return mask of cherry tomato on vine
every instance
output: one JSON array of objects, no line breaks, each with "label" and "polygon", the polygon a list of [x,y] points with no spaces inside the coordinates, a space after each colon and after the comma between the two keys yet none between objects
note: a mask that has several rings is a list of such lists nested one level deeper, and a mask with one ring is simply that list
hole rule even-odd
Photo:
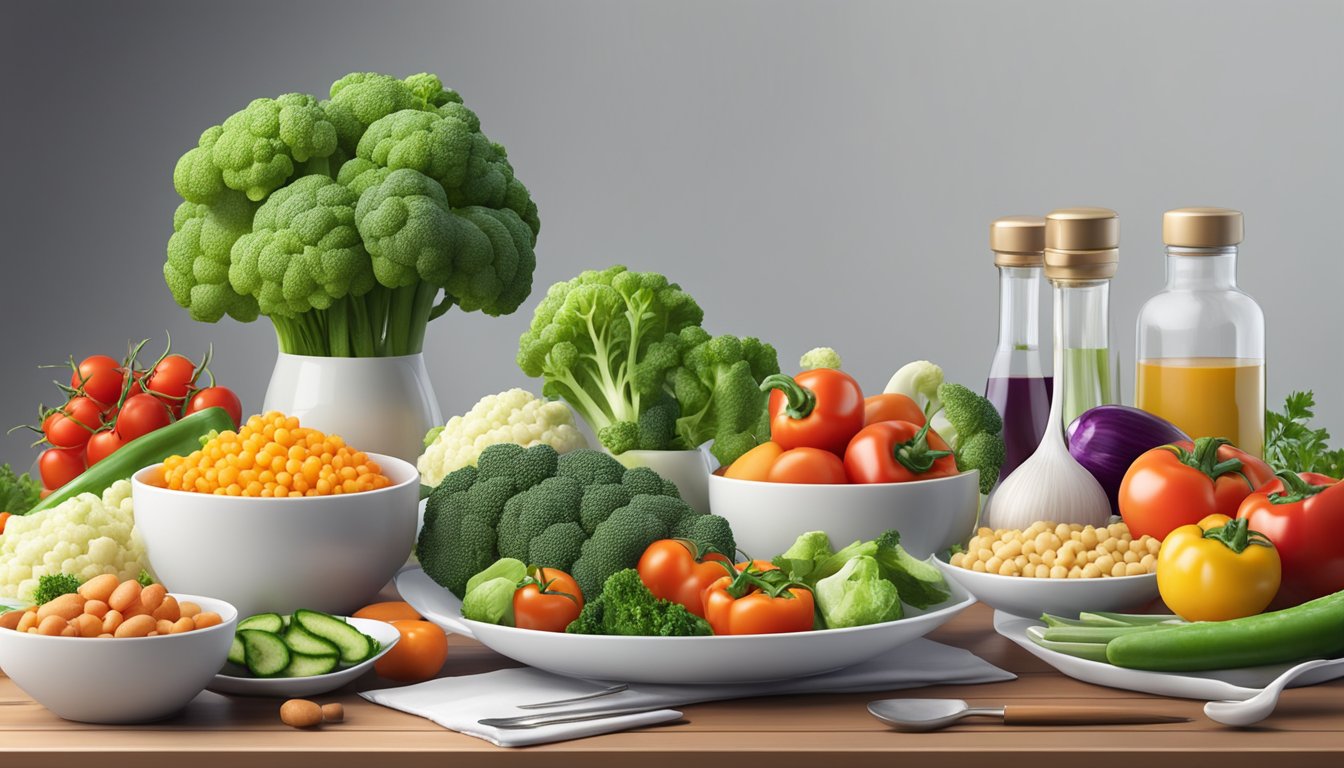
[{"label": "cherry tomato on vine", "polygon": [[115,430],[122,439],[128,442],[172,423],[173,419],[168,407],[155,396],[142,393],[128,398],[122,406],[116,417]]},{"label": "cherry tomato on vine", "polygon": [[88,466],[93,466],[122,447],[126,441],[112,429],[105,429],[97,432],[90,437],[85,448],[85,457]]},{"label": "cherry tomato on vine", "polygon": [[86,469],[83,450],[79,449],[50,448],[44,451],[39,458],[39,470],[44,486],[53,490],[58,489],[77,477]]},{"label": "cherry tomato on vine", "polygon": [[121,394],[125,379],[125,373],[118,361],[106,355],[92,355],[81,361],[72,373],[70,384],[72,388],[83,391],[86,395],[105,407],[116,403]]},{"label": "cherry tomato on vine", "polygon": [[200,390],[193,395],[185,408],[184,416],[211,407],[221,407],[230,415],[236,427],[241,424],[242,408],[240,399],[234,392],[226,387],[218,386],[212,386]]},{"label": "cherry tomato on vine", "polygon": [[89,397],[77,395],[58,411],[54,411],[43,421],[43,433],[48,443],[59,448],[82,448],[96,429],[102,426],[103,420],[102,407]]},{"label": "cherry tomato on vine", "polygon": [[142,383],[146,391],[159,397],[175,414],[181,412],[197,376],[196,367],[192,361],[181,355],[167,355],[155,365],[153,369],[147,373]]},{"label": "cherry tomato on vine", "polygon": [[714,552],[702,554],[694,542],[683,539],[662,539],[649,545],[639,559],[637,569],[642,582],[655,597],[681,604],[697,616],[704,617],[703,595],[708,586],[729,573],[730,559],[724,555]]},{"label": "cherry tomato on vine", "polygon": [[513,598],[515,626],[519,628],[556,632],[564,632],[566,627],[577,618],[583,606],[582,592],[577,583],[569,574],[554,568],[534,568],[529,574],[529,581],[515,591]]}]

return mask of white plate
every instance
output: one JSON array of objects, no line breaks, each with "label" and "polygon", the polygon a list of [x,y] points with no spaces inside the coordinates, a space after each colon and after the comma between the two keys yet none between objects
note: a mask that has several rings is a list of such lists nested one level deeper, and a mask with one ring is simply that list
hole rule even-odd
[{"label": "white plate", "polygon": [[216,675],[207,688],[219,693],[250,696],[289,697],[313,696],[335,690],[358,678],[372,667],[376,661],[388,652],[400,639],[400,632],[389,623],[375,620],[346,617],[341,617],[361,632],[374,638],[381,646],[379,652],[363,662],[322,675],[292,678],[261,678],[226,674],[230,671],[243,672],[236,665],[226,664],[224,671]]},{"label": "white plate", "polygon": [[[1260,692],[1262,688],[1295,663],[1202,672],[1174,673],[1127,669],[1108,664],[1079,658],[1040,647],[1027,636],[1027,628],[1034,626],[1043,626],[1043,622],[996,611],[994,615],[994,626],[997,632],[1067,676],[1096,685],[1173,697],[1209,700],[1244,700]],[[1344,677],[1344,668],[1332,667],[1307,672],[1291,683],[1290,687],[1308,686]]]},{"label": "white plate", "polygon": [[570,677],[638,683],[699,684],[772,681],[824,673],[861,663],[928,634],[975,602],[964,589],[950,582],[951,599],[926,611],[907,609],[906,619],[861,627],[769,635],[690,637],[637,637],[577,635],[520,629],[462,619],[460,600],[417,568],[403,571],[395,580],[398,591],[422,616],[449,631],[475,639],[496,652],[533,667]]}]

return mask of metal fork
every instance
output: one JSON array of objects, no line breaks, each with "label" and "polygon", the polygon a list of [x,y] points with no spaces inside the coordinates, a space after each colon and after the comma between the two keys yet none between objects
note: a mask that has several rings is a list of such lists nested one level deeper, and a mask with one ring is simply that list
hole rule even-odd
[{"label": "metal fork", "polygon": [[619,693],[628,689],[628,684],[617,684],[604,689],[584,695],[562,699],[522,705],[517,705],[517,709],[544,709],[582,701],[586,701]]},{"label": "metal fork", "polygon": [[647,705],[627,708],[596,708],[549,714],[534,714],[516,717],[502,718],[489,718],[478,720],[479,725],[504,729],[528,729],[557,724],[588,721],[657,711],[667,709],[667,705]]}]

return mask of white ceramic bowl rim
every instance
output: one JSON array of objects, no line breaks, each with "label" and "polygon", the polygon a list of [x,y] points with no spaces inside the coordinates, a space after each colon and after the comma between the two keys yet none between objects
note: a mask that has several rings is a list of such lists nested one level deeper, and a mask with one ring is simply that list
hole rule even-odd
[{"label": "white ceramic bowl rim", "polygon": [[959,611],[975,603],[977,599],[964,587],[949,581],[950,596],[946,601],[914,614],[907,615],[895,620],[860,626],[783,633],[734,635],[684,636],[671,637],[591,635],[560,633],[498,625],[457,617],[471,627],[486,627],[490,631],[522,635],[545,635],[578,639],[574,640],[556,640],[560,642],[573,642],[584,639],[617,637],[662,642],[714,641],[719,643],[759,641],[763,638],[799,637],[804,638],[823,636],[827,637],[871,631],[875,628],[899,623],[913,619],[950,610]]},{"label": "white ceramic bowl rim", "polygon": [[97,642],[99,647],[110,647],[114,644],[124,644],[138,642],[181,640],[190,637],[200,637],[208,633],[223,630],[234,631],[230,624],[237,619],[237,610],[228,602],[215,598],[178,593],[167,593],[180,601],[196,602],[203,610],[210,610],[220,614],[221,623],[203,629],[195,629],[189,632],[149,637],[117,638],[95,638],[52,636],[13,632],[5,637],[32,638],[38,641],[61,641],[74,643],[89,642]]},{"label": "white ceramic bowl rim", "polygon": [[976,571],[951,565],[949,561],[941,556],[934,556],[938,563],[945,568],[957,574],[965,573],[970,574],[971,578],[977,578],[984,577],[1002,580],[1006,584],[1009,580],[1020,583],[1031,583],[1055,585],[1073,583],[1091,585],[1102,583],[1121,583],[1152,579],[1156,579],[1156,573],[1148,573],[1131,576],[1106,576],[1071,579],[1039,578],[1032,577],[1012,576]]},{"label": "white ceramic bowl rim", "polygon": [[[710,473],[710,482],[724,482],[743,485],[795,488],[835,488],[858,489],[887,489],[899,487],[906,487],[923,486],[956,480],[972,473],[978,473],[978,470],[972,469],[948,476],[903,482],[873,483],[787,483],[729,478],[717,473]],[[866,491],[852,491],[858,493]]]},{"label": "white ceramic bowl rim", "polygon": [[415,466],[399,458],[383,454],[364,452],[367,456],[377,461],[382,469],[393,466],[407,475],[407,479],[379,489],[351,494],[292,497],[253,497],[206,494],[170,489],[146,482],[143,475],[161,466],[163,462],[156,462],[137,471],[132,475],[132,483],[155,491],[187,498],[201,498],[237,500],[241,502],[283,502],[290,503],[319,502],[337,498],[361,497],[365,498],[392,492],[412,484],[419,484],[420,474]]}]

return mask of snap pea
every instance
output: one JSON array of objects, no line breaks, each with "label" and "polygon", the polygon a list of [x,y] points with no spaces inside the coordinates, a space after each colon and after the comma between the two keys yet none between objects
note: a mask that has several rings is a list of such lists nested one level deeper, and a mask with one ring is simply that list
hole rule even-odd
[{"label": "snap pea", "polygon": [[1115,666],[1161,671],[1194,671],[1235,668],[1289,662],[1321,657],[1331,657],[1344,652],[1344,590],[1288,609],[1220,622],[1198,622],[1164,628],[1160,631],[1134,633],[1114,638],[1106,646],[1106,658]]},{"label": "snap pea", "polygon": [[1094,643],[1105,644],[1117,638],[1131,634],[1161,631],[1170,628],[1159,624],[1151,624],[1138,626],[1114,626],[1050,627],[1044,630],[1043,638],[1050,641],[1080,643]]},{"label": "snap pea", "polygon": [[1078,617],[1083,621],[1085,626],[1113,625],[1118,626],[1141,626],[1154,624],[1183,623],[1182,619],[1178,616],[1170,614],[1128,614],[1108,612],[1081,612]]},{"label": "snap pea", "polygon": [[1040,627],[1033,627],[1027,630],[1028,636],[1035,644],[1052,651],[1096,662],[1107,663],[1105,645],[1101,643],[1062,642],[1045,639],[1042,632],[1038,631]]}]

